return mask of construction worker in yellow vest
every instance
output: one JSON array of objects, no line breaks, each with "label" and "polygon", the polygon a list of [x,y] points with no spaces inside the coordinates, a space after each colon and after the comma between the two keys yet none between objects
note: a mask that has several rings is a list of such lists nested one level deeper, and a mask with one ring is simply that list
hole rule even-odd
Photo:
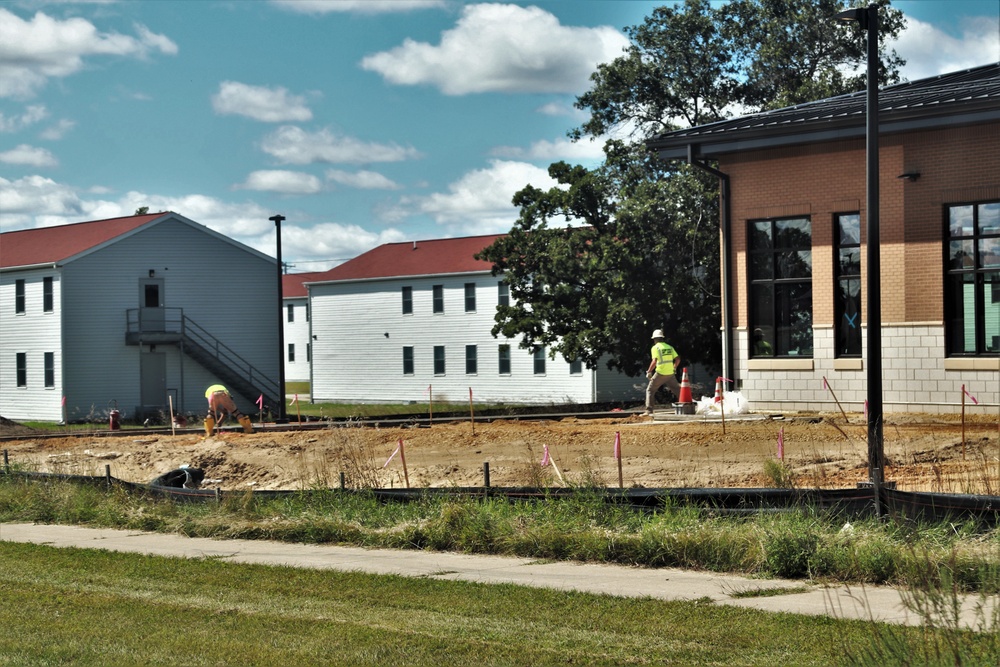
[{"label": "construction worker in yellow vest", "polygon": [[212,436],[217,425],[221,425],[228,413],[238,420],[246,433],[253,433],[252,424],[250,418],[239,411],[225,386],[217,384],[211,386],[206,390],[205,395],[208,401],[209,413],[205,420],[205,428],[207,436]]},{"label": "construction worker in yellow vest", "polygon": [[646,415],[653,415],[655,404],[655,395],[658,389],[665,384],[675,397],[679,396],[680,386],[674,374],[679,364],[680,357],[672,346],[666,343],[664,334],[662,330],[658,329],[653,332],[652,337],[654,344],[651,350],[652,359],[647,371],[646,377],[649,381],[646,392]]}]

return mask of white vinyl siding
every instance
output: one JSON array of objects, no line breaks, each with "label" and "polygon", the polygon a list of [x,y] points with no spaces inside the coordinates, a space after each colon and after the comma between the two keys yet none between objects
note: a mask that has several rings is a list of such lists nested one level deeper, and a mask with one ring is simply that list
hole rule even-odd
[{"label": "white vinyl siding", "polygon": [[[57,305],[60,301],[61,282],[58,269],[34,269],[22,271],[8,271],[0,273],[0,415],[15,420],[61,421],[61,356],[62,315]],[[14,316],[17,281],[22,281],[25,313]],[[25,387],[17,387],[17,353],[24,354]],[[48,312],[44,311],[46,278],[50,277],[54,309]],[[46,386],[46,353],[52,354],[52,386]]]},{"label": "white vinyl siding", "polygon": [[[521,403],[594,402],[594,373],[570,374],[569,363],[559,357],[546,361],[546,375],[535,375],[532,351],[519,348],[516,342],[492,337],[495,307],[482,307],[497,302],[497,278],[484,273],[380,280],[343,281],[311,284],[313,351],[313,401],[376,402],[427,401],[428,386],[432,386],[434,401],[467,401],[470,387],[476,400]],[[400,313],[400,296],[403,285],[412,286],[413,314],[404,316]],[[434,375],[434,347],[444,347],[445,375]],[[509,345],[510,367],[506,375],[500,372],[498,345]],[[405,373],[400,360],[403,348],[413,348],[413,374]],[[467,283],[474,284],[477,312],[466,312]],[[466,374],[469,347],[476,348],[476,373]],[[441,313],[433,313],[433,285],[440,285]],[[642,395],[634,391],[630,398],[637,399]]]},{"label": "white vinyl siding", "polygon": [[[285,382],[308,382],[310,378],[309,349],[310,337],[310,316],[307,297],[283,298],[286,315],[283,319],[283,335],[286,346],[293,346],[297,353],[293,362],[285,354]],[[294,309],[293,321],[289,321],[287,314],[290,309]],[[306,356],[301,355],[304,349]]]}]

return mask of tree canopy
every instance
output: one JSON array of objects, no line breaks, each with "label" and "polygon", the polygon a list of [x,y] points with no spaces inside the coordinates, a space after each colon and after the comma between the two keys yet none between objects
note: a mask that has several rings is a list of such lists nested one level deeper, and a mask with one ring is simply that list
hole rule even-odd
[{"label": "tree canopy", "polygon": [[[522,347],[542,346],[568,360],[581,359],[592,369],[605,357],[609,366],[635,376],[647,367],[651,330],[661,327],[684,359],[714,365],[721,362],[718,201],[716,179],[689,166],[662,163],[644,149],[646,139],[680,126],[700,125],[742,113],[781,107],[863,89],[866,52],[860,33],[831,19],[844,7],[836,0],[733,0],[714,9],[708,0],[686,0],[683,4],[656,8],[643,24],[626,29],[632,44],[620,58],[597,67],[590,87],[575,104],[590,117],[569,135],[575,139],[603,139],[614,133],[620,138],[606,141],[604,163],[593,170],[558,162],[548,169],[559,185],[546,191],[528,185],[513,198],[521,213],[513,230],[480,253],[509,284],[512,304],[498,309],[493,335],[519,339]],[[880,0],[880,44],[897,35],[904,25],[901,13]],[[880,84],[898,81],[901,58],[883,47],[880,54]]]}]

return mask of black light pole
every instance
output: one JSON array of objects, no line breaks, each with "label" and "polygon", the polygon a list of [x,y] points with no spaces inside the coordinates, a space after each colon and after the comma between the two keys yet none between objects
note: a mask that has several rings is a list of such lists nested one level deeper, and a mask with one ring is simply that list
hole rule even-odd
[{"label": "black light pole", "polygon": [[276,419],[280,422],[284,420],[285,380],[284,361],[285,357],[283,329],[283,313],[284,309],[283,298],[283,270],[281,243],[281,222],[286,218],[281,215],[276,215],[269,218],[276,225],[276,246],[278,302],[279,372],[279,393]]},{"label": "black light pole", "polygon": [[867,376],[869,480],[875,488],[877,513],[879,509],[878,493],[883,478],[884,456],[882,388],[880,263],[879,204],[879,130],[878,107],[878,71],[879,61],[878,36],[879,24],[878,5],[872,4],[865,8],[858,8],[839,13],[834,17],[840,20],[856,22],[867,31],[866,130],[866,170],[867,176],[866,223],[867,245],[867,353],[868,359]]}]

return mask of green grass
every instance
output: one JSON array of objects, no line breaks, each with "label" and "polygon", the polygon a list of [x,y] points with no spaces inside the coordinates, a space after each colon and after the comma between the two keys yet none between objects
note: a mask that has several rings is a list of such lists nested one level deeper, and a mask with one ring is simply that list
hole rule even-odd
[{"label": "green grass", "polygon": [[[819,617],[774,614],[695,602],[667,602],[552,591],[507,585],[492,585],[226,563],[217,559],[188,560],[0,542],[0,664],[47,664],[324,665],[630,665],[840,665],[845,653],[861,655],[870,643],[870,625]],[[970,635],[964,649],[969,658],[987,657],[985,643]],[[908,643],[917,640],[921,631],[903,629],[900,636]]]}]

